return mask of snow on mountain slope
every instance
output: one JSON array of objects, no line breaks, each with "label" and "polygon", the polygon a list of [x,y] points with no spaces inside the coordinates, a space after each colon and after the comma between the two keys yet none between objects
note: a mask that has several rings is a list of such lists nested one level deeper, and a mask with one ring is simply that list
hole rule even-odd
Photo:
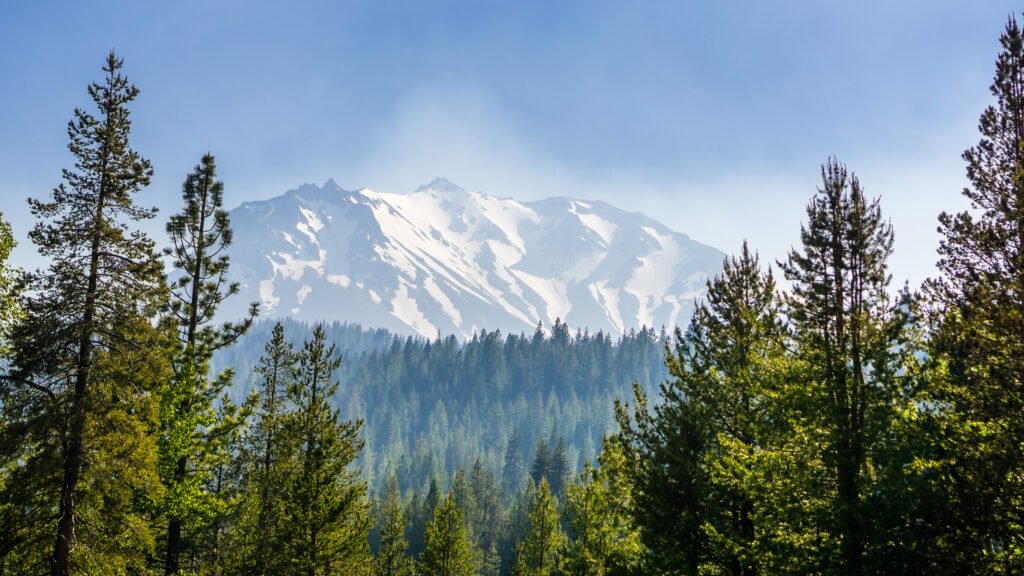
[{"label": "snow on mountain slope", "polygon": [[687,323],[695,299],[703,294],[706,278],[720,270],[723,254],[640,214],[626,212],[602,202],[555,198],[527,203],[464,190],[439,178],[410,194],[381,193],[368,189],[345,191],[331,180],[320,187],[308,184],[267,201],[247,202],[230,212],[235,242],[232,251],[232,272],[242,289],[224,314],[240,314],[246,302],[259,301],[263,318],[290,315],[306,321],[341,320],[431,337],[441,333],[467,337],[483,328],[530,332],[539,322],[549,325],[559,318],[574,327],[618,333],[643,326],[666,327]]}]

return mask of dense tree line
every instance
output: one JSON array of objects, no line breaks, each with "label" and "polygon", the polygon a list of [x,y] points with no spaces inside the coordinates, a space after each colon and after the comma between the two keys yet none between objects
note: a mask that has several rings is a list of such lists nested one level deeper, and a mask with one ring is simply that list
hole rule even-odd
[{"label": "dense tree line", "polygon": [[[360,464],[369,483],[378,491],[392,472],[397,473],[402,490],[427,488],[432,478],[450,479],[460,467],[469,468],[479,458],[489,470],[501,473],[507,468],[506,487],[517,488],[529,473],[539,483],[539,473],[530,469],[534,445],[568,460],[568,465],[550,480],[559,491],[563,480],[594,456],[603,436],[615,429],[613,400],[630,393],[633,380],[649,391],[668,375],[663,359],[666,336],[645,328],[613,339],[605,333],[573,332],[560,320],[548,331],[540,327],[530,335],[483,331],[464,343],[453,337],[430,339],[392,336],[382,331],[365,331],[357,326],[336,324],[323,327],[333,342],[347,342],[351,348],[338,345],[345,359],[339,373],[345,387],[334,400],[345,418],[364,420],[364,436],[367,446]],[[214,357],[218,366],[231,366],[240,376],[232,395],[240,403],[256,384],[252,365],[274,324],[260,321],[238,343]],[[295,344],[308,336],[312,327],[293,322],[285,322],[286,337]],[[550,464],[543,458],[536,464],[544,468]]]},{"label": "dense tree line", "polygon": [[67,130],[74,163],[47,200],[29,200],[38,222],[29,236],[49,265],[27,274],[6,265],[15,238],[1,218],[0,229],[0,574],[373,574],[377,575],[732,574],[1016,574],[1024,571],[1024,169],[1024,37],[1012,17],[1003,32],[992,90],[996,102],[981,114],[979,143],[965,151],[971,211],[940,215],[939,275],[917,292],[890,287],[894,231],[854,174],[834,158],[821,167],[821,185],[808,203],[799,243],[773,270],[745,243],[713,279],[688,326],[669,335],[646,329],[618,338],[571,330],[561,321],[526,336],[483,331],[465,344],[450,338],[403,339],[349,325],[252,324],[257,311],[234,323],[216,324],[217,305],[234,294],[225,251],[233,239],[213,156],[205,155],[183,184],[183,210],[168,220],[170,271],[165,271],[155,244],[135,227],[156,214],[133,201],[152,176],[151,164],[131,147],[129,105],[138,95],[113,53],[106,60],[103,80],[88,87],[95,110],[76,110]]}]

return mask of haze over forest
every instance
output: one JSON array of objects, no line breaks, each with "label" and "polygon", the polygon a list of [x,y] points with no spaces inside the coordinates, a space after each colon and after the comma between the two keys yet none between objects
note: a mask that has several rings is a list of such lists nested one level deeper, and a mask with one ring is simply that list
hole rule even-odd
[{"label": "haze over forest", "polygon": [[[1024,36],[1016,15],[993,17],[985,64],[974,64],[973,25],[984,12],[941,5],[910,18],[903,8],[757,9],[740,14],[684,5],[639,9],[593,3],[520,8],[440,7],[452,22],[414,6],[370,7],[357,4],[280,12],[248,5],[242,22],[275,23],[282,37],[254,43],[260,32],[198,18],[180,33],[214,49],[194,67],[207,82],[167,84],[180,51],[105,49],[66,97],[43,91],[0,141],[8,178],[30,182],[57,157],[48,185],[0,198],[0,575],[498,575],[1024,574]],[[433,176],[401,193],[324,184],[277,184],[285,170],[304,173],[340,149],[353,156],[333,167],[396,182],[430,162],[489,184],[472,190]],[[948,130],[920,164],[891,151],[920,140],[926,119],[957,126],[960,94],[986,93],[972,111],[974,128],[946,155]],[[261,84],[263,97],[232,99],[216,87],[239,77],[238,65],[285,74],[291,86]],[[736,40],[712,65],[671,57],[687,44],[674,35],[697,24],[699,40]],[[101,13],[70,5],[54,19],[68,48]],[[20,7],[0,27],[3,43],[30,37],[42,24],[36,8]],[[712,99],[768,55],[792,60],[753,74],[767,91]],[[401,104],[393,85],[434,76],[429,99],[449,112]],[[313,111],[264,113],[283,102],[357,108],[362,119]],[[516,87],[495,97],[511,123],[495,125],[475,87]],[[807,186],[754,177],[790,170],[790,155],[809,165]],[[710,127],[664,106],[740,111]],[[296,17],[348,15],[343,25],[295,35]],[[918,41],[933,22],[943,49],[892,54],[887,49]],[[669,184],[704,169],[740,190]],[[255,60],[206,35],[234,29],[241,44],[269,51]],[[160,174],[196,147],[171,199]],[[147,24],[112,38],[165,40],[165,31]],[[42,74],[65,73],[41,50],[24,51]],[[63,153],[34,151],[63,120]],[[925,91],[940,60],[950,91]],[[754,36],[718,34],[724,16]],[[155,9],[132,6],[111,19],[123,23]],[[808,23],[801,40],[769,31]],[[392,127],[399,126],[397,155],[384,154]],[[773,151],[754,163],[756,143],[771,140]],[[232,115],[245,113],[248,131],[232,132]],[[197,17],[243,7],[197,7]],[[259,181],[273,193],[234,192]],[[935,228],[934,246],[912,223]],[[235,106],[225,116],[198,103]],[[946,205],[936,189],[962,192]],[[356,54],[333,60],[324,46]],[[384,80],[355,82],[368,69]],[[793,99],[775,115],[765,105]],[[268,130],[274,145],[254,144]],[[400,111],[389,124],[388,101]]]}]

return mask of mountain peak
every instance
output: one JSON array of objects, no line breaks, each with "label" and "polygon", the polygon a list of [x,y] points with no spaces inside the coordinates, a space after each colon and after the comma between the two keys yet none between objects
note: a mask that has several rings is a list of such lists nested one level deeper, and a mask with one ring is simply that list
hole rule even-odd
[{"label": "mountain peak", "polygon": [[436,177],[429,183],[418,188],[415,192],[419,192],[429,190],[446,193],[464,193],[468,191],[445,178],[441,177]]},{"label": "mountain peak", "polygon": [[[321,188],[310,184],[289,193],[289,202],[260,201],[231,213],[234,234],[232,273],[241,286],[241,296],[231,299],[240,305],[257,299],[265,316],[289,316],[308,321],[349,321],[432,338],[439,332],[469,338],[481,328],[530,333],[540,320],[547,326],[559,319],[575,326],[621,334],[642,327],[685,325],[710,276],[720,270],[723,253],[692,240],[643,215],[624,212],[608,204],[563,198],[523,202],[472,193],[440,177],[411,194],[391,194],[368,191],[343,195],[331,189],[331,180]],[[224,308],[227,318],[245,311]]]}]

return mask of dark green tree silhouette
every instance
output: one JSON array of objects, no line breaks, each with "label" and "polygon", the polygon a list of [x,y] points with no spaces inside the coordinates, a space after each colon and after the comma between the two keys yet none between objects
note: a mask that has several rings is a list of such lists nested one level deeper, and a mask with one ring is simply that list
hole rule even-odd
[{"label": "dark green tree silhouette", "polygon": [[980,142],[964,152],[970,186],[963,190],[972,210],[939,216],[941,240],[938,267],[944,277],[932,285],[933,294],[942,310],[942,324],[935,342],[937,351],[946,361],[949,377],[948,390],[943,390],[938,401],[950,404],[954,415],[945,432],[955,445],[948,469],[951,544],[945,554],[964,573],[1016,573],[1024,570],[1024,457],[1020,447],[1024,441],[1024,387],[1024,243],[1024,79],[1024,41],[1016,19],[1011,16],[1000,38],[1002,49],[998,57],[991,92],[997,101],[985,109],[979,120]]}]

